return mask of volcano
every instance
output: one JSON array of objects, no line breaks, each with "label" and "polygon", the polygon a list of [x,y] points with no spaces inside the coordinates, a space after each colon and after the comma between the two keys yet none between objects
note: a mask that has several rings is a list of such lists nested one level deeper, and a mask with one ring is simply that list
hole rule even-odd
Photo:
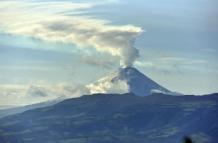
[{"label": "volcano", "polygon": [[130,92],[136,94],[134,95],[143,96],[149,95],[153,93],[159,93],[172,94],[173,92],[160,85],[145,75],[135,68],[131,67],[127,67],[123,68],[119,68],[119,70],[107,76],[102,78],[96,82],[87,86],[92,94],[95,93],[128,93]]}]

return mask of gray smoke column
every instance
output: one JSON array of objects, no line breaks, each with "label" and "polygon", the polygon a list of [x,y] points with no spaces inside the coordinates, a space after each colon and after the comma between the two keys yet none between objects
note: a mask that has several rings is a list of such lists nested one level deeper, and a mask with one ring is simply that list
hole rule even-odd
[{"label": "gray smoke column", "polygon": [[139,57],[139,50],[134,47],[134,41],[132,38],[132,43],[130,40],[130,44],[127,46],[121,49],[121,55],[122,59],[121,57],[121,63],[120,61],[121,66],[127,67],[131,67],[136,59]]},{"label": "gray smoke column", "polygon": [[94,42],[95,44],[96,42],[95,47],[100,47],[107,50],[111,55],[120,57],[120,62],[121,66],[127,67],[128,66],[132,66],[132,65],[134,62],[139,56],[139,50],[134,46],[136,38],[144,31],[139,27],[131,26],[121,26],[119,27],[113,27],[113,29],[111,30],[104,31],[104,33],[98,34],[96,35],[99,35],[99,39]]}]

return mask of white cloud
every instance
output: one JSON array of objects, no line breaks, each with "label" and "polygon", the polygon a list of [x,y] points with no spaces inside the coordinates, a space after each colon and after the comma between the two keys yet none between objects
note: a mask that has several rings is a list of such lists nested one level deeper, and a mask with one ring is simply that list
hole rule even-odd
[{"label": "white cloud", "polygon": [[108,93],[106,94],[115,93],[127,93],[129,91],[129,87],[125,81],[119,80],[115,82],[111,82],[112,78],[111,76],[111,79],[108,79],[108,77],[104,77],[106,78],[103,78],[99,80],[95,83],[87,85],[86,87],[90,92],[91,94],[100,93]]},{"label": "white cloud", "polygon": [[59,84],[53,85],[43,82],[37,84],[23,85],[10,84],[6,85],[0,85],[0,92],[1,90],[0,97],[1,97],[0,104],[2,106],[6,106],[10,105],[17,106],[33,104],[43,102],[50,100],[53,100],[61,97],[62,98],[73,98],[78,97],[85,94],[88,94],[89,92],[87,89],[81,86],[76,86],[64,84]]},{"label": "white cloud", "polygon": [[[139,55],[138,50],[134,47],[134,43],[135,39],[139,34],[143,32],[142,28],[131,25],[113,25],[108,21],[99,19],[95,19],[90,16],[78,16],[73,15],[69,16],[66,15],[67,11],[78,12],[78,10],[87,9],[96,5],[93,3],[81,3],[59,2],[29,2],[25,1],[19,2],[11,1],[10,2],[2,1],[3,5],[0,6],[0,27],[3,27],[3,31],[13,34],[28,36],[48,41],[56,42],[71,43],[77,45],[77,47],[82,49],[87,48],[92,48],[99,52],[105,52],[118,57],[121,59],[121,65],[132,65],[135,60]],[[8,10],[6,6],[8,6],[12,5]]]}]

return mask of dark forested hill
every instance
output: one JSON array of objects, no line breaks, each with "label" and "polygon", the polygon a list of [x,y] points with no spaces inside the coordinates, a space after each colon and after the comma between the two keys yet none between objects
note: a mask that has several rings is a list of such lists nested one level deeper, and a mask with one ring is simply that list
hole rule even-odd
[{"label": "dark forested hill", "polygon": [[149,96],[141,97],[129,93],[120,95],[116,94],[105,95],[105,94],[87,95],[79,98],[69,99],[52,106],[27,111],[23,113],[10,116],[0,119],[0,143],[181,143],[184,136],[191,136],[196,143],[218,143],[218,94],[214,94],[201,96],[173,96],[161,94],[154,94]]}]

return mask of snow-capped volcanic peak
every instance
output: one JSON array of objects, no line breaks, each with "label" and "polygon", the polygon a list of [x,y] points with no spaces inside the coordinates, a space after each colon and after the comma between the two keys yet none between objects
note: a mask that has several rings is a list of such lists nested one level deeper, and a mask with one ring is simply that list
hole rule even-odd
[{"label": "snow-capped volcanic peak", "polygon": [[91,93],[122,93],[131,92],[137,95],[141,96],[145,96],[150,94],[154,92],[169,93],[170,91],[163,87],[158,84],[140,72],[136,69],[132,67],[127,67],[125,68],[121,68],[117,71],[108,76],[105,77],[97,81],[96,83],[90,84],[86,87],[90,90]]}]

